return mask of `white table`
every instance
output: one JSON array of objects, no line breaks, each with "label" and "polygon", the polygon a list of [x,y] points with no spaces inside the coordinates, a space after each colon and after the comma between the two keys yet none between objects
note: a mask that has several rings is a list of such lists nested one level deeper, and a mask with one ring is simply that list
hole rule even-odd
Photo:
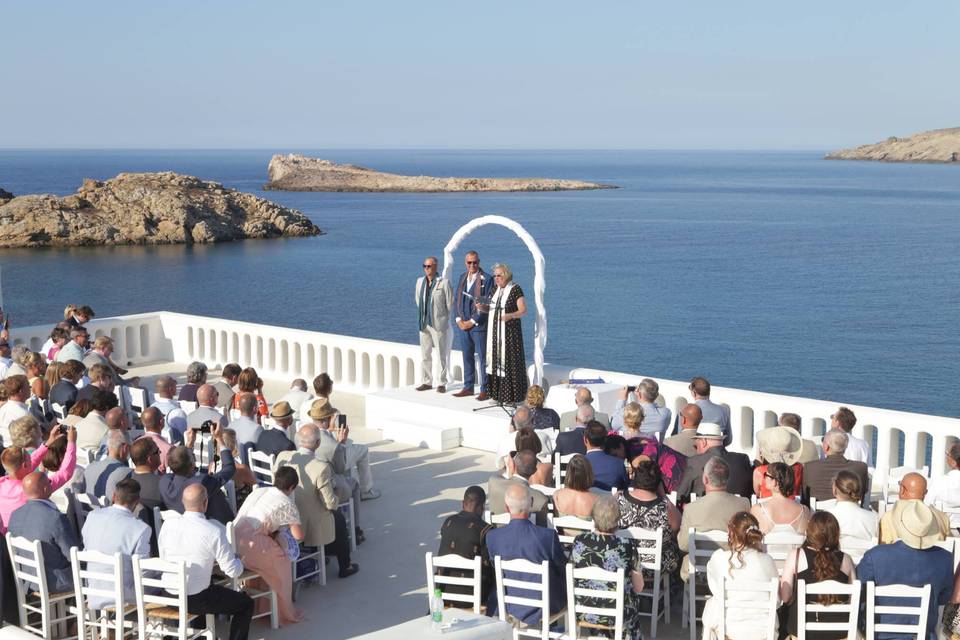
[{"label": "white table", "polygon": [[475,614],[466,610],[447,609],[444,613],[444,622],[448,622],[455,618],[470,621],[476,620],[477,623],[461,629],[451,629],[444,632],[432,630],[429,616],[424,615],[407,622],[360,636],[355,636],[353,640],[392,640],[405,639],[410,640],[426,638],[453,640],[512,640],[513,636],[511,625],[498,619]]},{"label": "white table", "polygon": [[611,416],[614,412],[618,398],[617,395],[624,385],[606,383],[580,385],[560,384],[550,386],[545,406],[555,410],[559,415],[576,409],[575,395],[578,388],[583,386],[589,389],[594,399],[593,405],[595,410]]}]

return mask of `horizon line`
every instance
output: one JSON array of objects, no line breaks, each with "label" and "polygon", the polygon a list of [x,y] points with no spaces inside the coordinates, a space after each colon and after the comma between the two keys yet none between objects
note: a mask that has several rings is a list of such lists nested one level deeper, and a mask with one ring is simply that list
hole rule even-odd
[{"label": "horizon line", "polygon": [[[457,151],[502,152],[512,151],[525,152],[563,152],[567,151],[618,152],[630,151],[659,152],[791,152],[828,153],[830,149],[817,147],[474,147],[470,146],[458,147],[382,147],[364,146],[350,147],[332,146],[330,147],[298,147],[299,152],[310,151]],[[17,151],[263,151],[283,155],[294,151],[281,152],[275,147],[194,147],[112,146],[100,147],[78,146],[39,146],[37,147],[0,147],[0,152]]]}]

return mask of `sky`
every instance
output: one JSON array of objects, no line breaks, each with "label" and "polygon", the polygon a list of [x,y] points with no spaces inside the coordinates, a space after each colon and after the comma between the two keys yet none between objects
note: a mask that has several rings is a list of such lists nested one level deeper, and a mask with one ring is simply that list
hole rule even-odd
[{"label": "sky", "polygon": [[789,149],[831,149],[960,124],[959,40],[960,3],[950,0],[913,3],[883,0],[838,2],[696,1],[688,2],[491,0],[482,3],[408,0],[248,2],[214,0],[202,2],[6,2],[0,5],[0,148],[258,148]]}]

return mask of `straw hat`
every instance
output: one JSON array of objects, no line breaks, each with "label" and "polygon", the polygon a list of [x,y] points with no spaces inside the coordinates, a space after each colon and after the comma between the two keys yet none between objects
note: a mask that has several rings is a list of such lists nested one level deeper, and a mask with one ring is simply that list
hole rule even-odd
[{"label": "straw hat", "polygon": [[803,446],[802,437],[793,429],[779,426],[764,428],[757,433],[757,438],[760,457],[769,463],[778,462],[791,466],[799,461]]},{"label": "straw hat", "polygon": [[314,420],[320,420],[331,416],[337,413],[337,409],[331,406],[327,398],[319,398],[313,402],[308,413],[309,417]]},{"label": "straw hat", "polygon": [[932,547],[934,543],[943,539],[939,523],[932,509],[920,500],[906,500],[901,502],[894,517],[894,527],[898,537],[907,545],[916,549],[924,549]]},{"label": "straw hat", "polygon": [[698,427],[694,437],[705,439],[717,439],[721,440],[725,437],[720,426],[721,425],[715,423],[703,422]]},{"label": "straw hat", "polygon": [[273,405],[270,413],[270,417],[276,419],[281,419],[293,416],[294,412],[287,401],[280,401]]}]

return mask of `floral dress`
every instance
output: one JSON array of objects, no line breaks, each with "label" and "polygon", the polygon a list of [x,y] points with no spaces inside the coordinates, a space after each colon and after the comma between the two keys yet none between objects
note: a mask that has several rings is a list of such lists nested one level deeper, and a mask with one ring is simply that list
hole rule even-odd
[{"label": "floral dress", "polygon": [[[651,530],[662,528],[663,534],[662,557],[661,571],[672,574],[678,570],[680,554],[675,537],[670,527],[666,501],[661,497],[648,501],[643,501],[634,497],[627,491],[618,494],[620,514],[618,522],[618,528],[624,529],[632,527],[638,527]],[[645,540],[635,542],[641,549],[653,546],[652,541]],[[644,579],[652,579],[653,573],[649,570],[644,570]],[[641,560],[647,561],[651,554],[645,554],[641,552]]]},{"label": "floral dress", "polygon": [[[574,541],[571,554],[571,560],[575,568],[598,567],[608,571],[625,571],[624,626],[624,640],[642,640],[640,613],[640,597],[634,590],[630,577],[630,572],[639,569],[639,560],[636,547],[628,540],[611,534],[604,534],[593,532],[578,534]],[[577,614],[578,621],[611,626],[615,623],[612,617],[593,614]],[[575,581],[575,587],[604,591],[609,589],[609,583],[579,579]],[[609,607],[611,601],[598,598],[583,597],[578,604],[591,607]]]}]

